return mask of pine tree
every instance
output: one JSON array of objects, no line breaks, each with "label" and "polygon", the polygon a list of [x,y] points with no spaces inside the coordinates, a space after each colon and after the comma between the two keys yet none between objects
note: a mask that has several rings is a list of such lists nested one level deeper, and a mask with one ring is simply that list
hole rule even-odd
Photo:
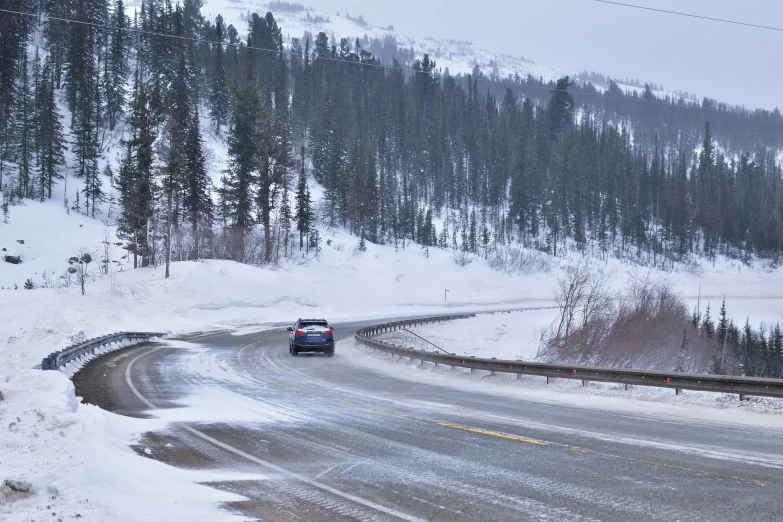
[{"label": "pine tree", "polygon": [[181,163],[183,157],[182,150],[182,133],[179,128],[178,122],[174,121],[169,124],[168,141],[168,150],[166,151],[165,164],[161,166],[162,181],[160,188],[165,198],[166,229],[165,234],[165,278],[169,278],[172,247],[172,235],[177,224],[174,209],[174,198],[182,189],[183,174]]},{"label": "pine tree", "polygon": [[684,369],[685,358],[687,353],[687,348],[689,343],[687,335],[687,329],[683,329],[683,335],[680,348],[679,353],[678,359],[676,367],[677,371],[683,371]]},{"label": "pine tree", "polygon": [[159,114],[155,111],[149,85],[137,80],[134,89],[134,98],[130,108],[129,121],[132,132],[131,138],[125,142],[126,149],[117,178],[116,184],[120,194],[121,213],[118,219],[118,237],[129,241],[134,255],[134,268],[138,267],[138,257],[142,256],[142,267],[149,266],[152,253],[150,246],[149,226],[153,213],[153,199],[154,185],[153,172],[154,152],[153,147],[157,137],[156,131],[159,121]]},{"label": "pine tree", "polygon": [[710,310],[710,304],[708,304],[705,313],[702,325],[704,333],[710,338],[714,335],[715,331],[715,326],[714,322],[711,317]]},{"label": "pine tree", "polygon": [[[307,179],[304,167],[304,163],[302,163],[299,178],[295,195],[296,209],[296,228],[299,233],[300,245],[300,252],[304,245],[304,236],[310,231],[313,224],[313,217],[312,204],[310,197],[309,189],[307,183]],[[301,152],[304,153],[304,147]]]},{"label": "pine tree", "polygon": [[128,49],[130,42],[128,31],[129,20],[126,14],[123,0],[116,0],[112,16],[113,21],[110,38],[111,39],[105,63],[106,70],[104,76],[104,96],[106,107],[106,116],[108,121],[109,129],[113,131],[125,112],[125,98],[126,94],[125,85],[129,74],[128,57]]},{"label": "pine tree", "polygon": [[284,257],[287,257],[289,253],[289,247],[291,227],[293,217],[290,202],[290,193],[288,183],[288,176],[283,177],[283,184],[281,192],[281,199],[279,217],[280,236],[282,236],[283,250]]},{"label": "pine tree", "polygon": [[18,165],[18,174],[17,189],[19,198],[33,197],[32,175],[35,167],[33,156],[36,148],[35,139],[35,130],[38,123],[35,119],[35,102],[33,90],[29,80],[27,53],[25,52],[22,60],[16,111],[17,138],[16,149],[16,161]]},{"label": "pine tree", "polygon": [[[13,161],[14,147],[19,138],[15,126],[18,90],[18,82],[21,62],[26,59],[27,45],[32,29],[32,18],[25,16],[20,16],[11,12],[2,12],[0,16],[0,127],[0,173],[0,190],[9,190],[5,180],[6,170],[6,164]],[[25,12],[33,12],[28,0],[5,0],[2,7],[8,11]]]},{"label": "pine tree", "polygon": [[254,222],[253,189],[258,179],[259,155],[258,144],[260,139],[259,118],[261,111],[261,101],[258,94],[252,86],[245,84],[236,92],[233,106],[231,127],[227,138],[229,165],[222,178],[222,186],[219,191],[222,216],[233,230],[235,242],[234,247],[236,259],[242,261],[245,255],[245,233]]},{"label": "pine tree", "polygon": [[3,222],[8,225],[9,216],[10,214],[9,209],[10,197],[7,192],[3,192],[2,195],[3,199],[2,200],[2,204],[0,204],[0,210],[2,210],[3,218]]},{"label": "pine tree", "polygon": [[773,368],[774,366],[773,376],[779,379],[783,377],[783,331],[779,322],[777,323],[771,335],[770,344],[772,348],[772,352],[774,359]]},{"label": "pine tree", "polygon": [[193,244],[193,259],[200,259],[200,227],[207,228],[211,226],[214,210],[210,190],[211,183],[206,168],[206,159],[201,131],[198,105],[194,104],[192,118],[187,133],[183,151],[184,187],[184,204],[186,216],[190,224]]},{"label": "pine tree", "polygon": [[100,108],[96,97],[97,89],[97,80],[96,63],[92,52],[94,34],[90,25],[84,33],[78,32],[78,38],[84,38],[85,42],[78,44],[88,55],[84,57],[80,57],[77,62],[84,69],[74,70],[75,65],[71,65],[72,69],[69,73],[70,77],[69,83],[73,92],[71,96],[74,141],[72,143],[72,151],[76,162],[74,175],[78,178],[85,179],[91,175],[91,170],[98,156],[98,125]]},{"label": "pine tree", "polygon": [[719,342],[725,346],[725,341],[726,343],[728,333],[729,321],[727,317],[726,309],[725,296],[721,305],[720,316],[717,330]]},{"label": "pine tree", "polygon": [[85,183],[82,192],[84,194],[85,208],[85,213],[94,217],[97,211],[97,205],[105,201],[105,193],[103,189],[103,183],[99,172],[97,155],[91,158],[84,179]]},{"label": "pine tree", "polygon": [[55,98],[55,80],[51,59],[47,59],[43,67],[41,83],[41,104],[38,122],[39,126],[39,171],[38,175],[39,181],[39,196],[42,201],[46,197],[51,199],[53,186],[56,182],[64,177],[63,170],[65,166],[65,139],[59,111]]},{"label": "pine tree", "polygon": [[230,112],[230,103],[231,99],[228,86],[223,43],[225,36],[225,28],[222,16],[218,15],[215,21],[215,35],[216,41],[215,52],[212,65],[212,75],[209,88],[209,100],[211,108],[210,114],[215,126],[217,135],[221,135],[221,128]]}]

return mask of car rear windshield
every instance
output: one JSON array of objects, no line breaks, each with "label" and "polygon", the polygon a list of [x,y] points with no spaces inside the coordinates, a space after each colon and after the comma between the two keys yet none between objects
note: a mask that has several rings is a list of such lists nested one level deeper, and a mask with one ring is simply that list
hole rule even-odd
[{"label": "car rear windshield", "polygon": [[301,327],[316,326],[324,326],[324,327],[328,326],[328,325],[327,321],[301,321],[300,324]]}]

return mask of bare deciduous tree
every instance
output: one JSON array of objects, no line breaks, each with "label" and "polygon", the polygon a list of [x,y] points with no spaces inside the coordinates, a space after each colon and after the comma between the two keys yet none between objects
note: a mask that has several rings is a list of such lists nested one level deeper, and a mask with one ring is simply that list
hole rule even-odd
[{"label": "bare deciduous tree", "polygon": [[81,289],[82,295],[85,295],[85,285],[90,273],[90,264],[92,261],[92,257],[87,248],[82,246],[75,250],[75,256],[78,260],[73,267],[75,270],[74,274]]},{"label": "bare deciduous tree", "polygon": [[114,246],[112,242],[112,237],[111,226],[108,222],[104,222],[104,227],[102,235],[102,240],[100,245],[101,265],[100,269],[102,274],[108,274],[111,261],[111,255],[114,249]]},{"label": "bare deciduous tree", "polygon": [[614,310],[613,302],[609,287],[609,277],[583,257],[576,265],[567,269],[565,275],[558,280],[558,285],[555,291],[555,299],[560,309],[560,315],[554,326],[551,336],[550,342],[563,347],[567,345],[571,334],[577,329],[592,325],[596,326],[610,317]]}]

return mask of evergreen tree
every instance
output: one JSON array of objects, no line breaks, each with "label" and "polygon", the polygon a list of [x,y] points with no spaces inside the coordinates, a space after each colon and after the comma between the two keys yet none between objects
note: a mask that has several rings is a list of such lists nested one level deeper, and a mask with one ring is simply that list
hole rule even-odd
[{"label": "evergreen tree", "polygon": [[92,157],[89,164],[84,177],[84,187],[82,191],[85,203],[85,213],[95,217],[97,210],[97,205],[105,201],[105,193],[103,189],[103,183],[101,179],[98,166],[97,155]]},{"label": "evergreen tree", "polygon": [[63,170],[65,166],[65,139],[59,111],[55,97],[55,81],[53,68],[50,58],[44,64],[41,78],[40,111],[38,121],[39,127],[39,149],[38,184],[39,196],[41,200],[52,197],[52,188],[56,181],[64,178]]},{"label": "evergreen tree", "polygon": [[[302,162],[299,178],[295,195],[296,207],[296,228],[299,233],[299,246],[301,251],[304,245],[304,237],[311,229],[314,223],[312,206],[304,165]],[[301,152],[304,153],[304,147]]]},{"label": "evergreen tree", "polygon": [[142,257],[142,267],[149,266],[152,251],[150,247],[149,225],[153,214],[153,203],[154,181],[153,176],[154,154],[153,146],[157,138],[157,132],[160,116],[154,108],[149,84],[137,80],[134,90],[134,98],[130,108],[129,123],[132,131],[130,140],[125,141],[126,150],[117,178],[117,187],[120,193],[121,212],[118,221],[118,237],[127,240],[134,255],[134,268],[138,267],[138,256]]},{"label": "evergreen tree", "polygon": [[725,296],[721,306],[720,314],[720,318],[718,323],[718,327],[717,331],[718,335],[718,341],[725,346],[725,342],[726,342],[729,331],[729,321],[727,317],[725,302]]},{"label": "evergreen tree", "polygon": [[703,331],[710,339],[714,335],[715,331],[715,326],[714,322],[711,317],[710,310],[710,304],[708,304],[705,313],[702,325]]},{"label": "evergreen tree", "polygon": [[561,136],[566,129],[572,124],[575,105],[574,99],[568,91],[569,87],[573,85],[568,76],[558,80],[554,90],[552,92],[552,96],[546,111],[549,127],[550,138],[553,140]]},{"label": "evergreen tree", "polygon": [[194,105],[192,118],[187,133],[182,153],[183,157],[184,183],[184,197],[183,201],[186,218],[190,224],[193,244],[192,259],[199,259],[201,254],[200,243],[200,227],[210,228],[213,216],[213,205],[210,191],[211,183],[206,168],[206,159],[201,131],[198,105]]},{"label": "evergreen tree", "polygon": [[27,53],[25,52],[22,59],[16,110],[17,138],[15,159],[18,166],[18,174],[17,189],[19,198],[33,197],[32,175],[35,167],[34,154],[36,148],[35,139],[35,130],[37,123],[35,119],[35,100],[33,90],[29,80]]},{"label": "evergreen tree", "polygon": [[237,260],[244,261],[245,249],[245,232],[255,223],[253,189],[258,180],[260,130],[259,116],[262,111],[259,95],[251,85],[246,83],[239,88],[234,97],[231,126],[227,139],[229,164],[221,180],[223,186],[218,190],[222,216],[234,232],[234,249]]},{"label": "evergreen tree", "polygon": [[129,74],[128,57],[128,49],[130,42],[129,31],[129,21],[125,11],[123,0],[116,0],[112,16],[113,22],[110,37],[110,44],[105,62],[106,70],[104,76],[104,96],[106,107],[106,116],[110,130],[114,130],[118,122],[124,116],[126,91],[125,86]]},{"label": "evergreen tree", "polygon": [[288,176],[284,176],[283,180],[283,184],[281,192],[281,198],[279,220],[280,236],[282,237],[283,247],[283,253],[284,257],[287,257],[289,253],[289,249],[291,226],[293,217],[290,202],[290,196]]},{"label": "evergreen tree", "polygon": [[216,41],[214,57],[211,69],[212,73],[209,92],[209,100],[211,108],[210,114],[215,126],[217,135],[220,135],[222,127],[230,111],[230,94],[228,88],[223,42],[225,37],[225,29],[222,16],[218,15],[215,21],[215,37]]}]

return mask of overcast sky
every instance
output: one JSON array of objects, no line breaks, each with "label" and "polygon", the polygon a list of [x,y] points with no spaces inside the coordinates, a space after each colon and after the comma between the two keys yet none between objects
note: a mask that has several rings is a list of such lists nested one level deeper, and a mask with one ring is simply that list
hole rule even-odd
[{"label": "overcast sky", "polygon": [[[620,78],[631,78],[658,83],[669,89],[683,90],[750,107],[783,108],[783,32],[758,29],[603,4],[590,0],[451,0],[298,0],[325,13],[348,12],[353,16],[363,15],[367,22],[377,25],[393,24],[396,30],[415,36],[467,40],[495,52],[526,57],[563,74],[591,70]],[[783,0],[627,0],[627,3],[783,28]]]}]

